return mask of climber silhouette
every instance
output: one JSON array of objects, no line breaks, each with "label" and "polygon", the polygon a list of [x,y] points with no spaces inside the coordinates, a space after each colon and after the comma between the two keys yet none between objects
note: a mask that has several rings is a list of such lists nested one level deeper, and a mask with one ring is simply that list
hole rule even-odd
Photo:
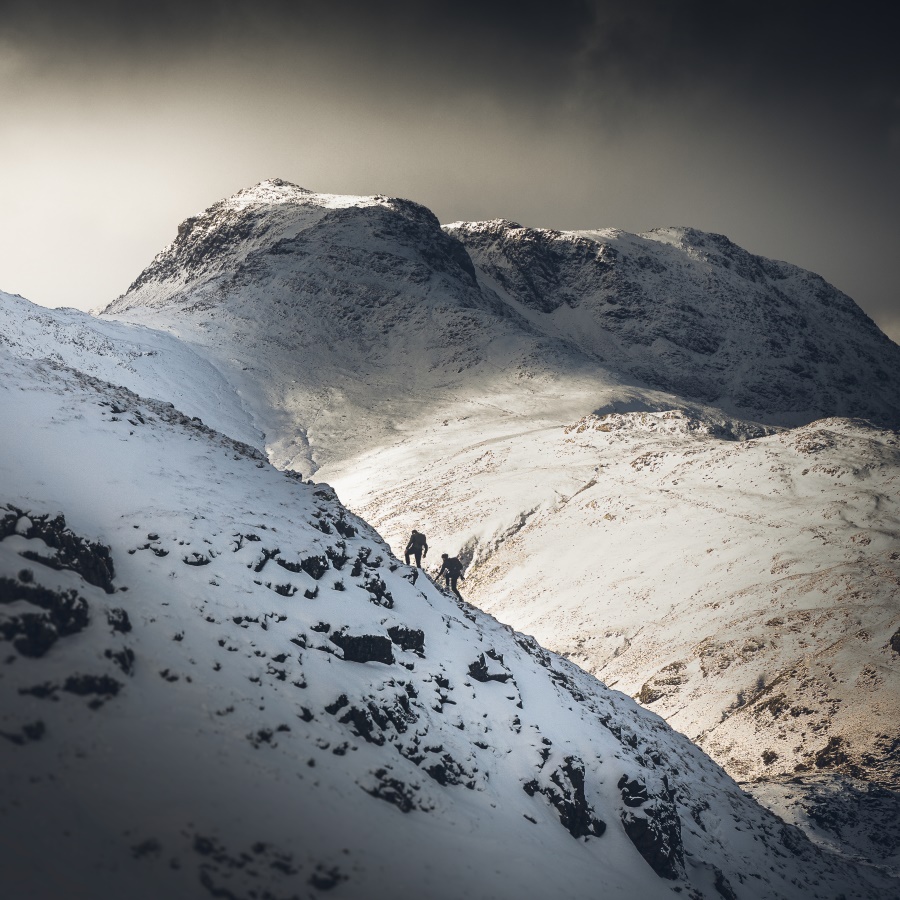
[{"label": "climber silhouette", "polygon": [[443,574],[444,575],[446,584],[459,599],[463,599],[460,594],[457,587],[457,582],[458,578],[465,578],[462,574],[463,566],[457,557],[449,557],[445,552],[442,556],[443,563],[441,568],[438,573],[438,577]]},{"label": "climber silhouette", "polygon": [[427,557],[428,548],[427,543],[426,536],[414,529],[412,532],[405,551],[405,561],[408,566],[410,563],[410,555],[414,554],[417,567],[421,567],[421,560],[423,556]]}]

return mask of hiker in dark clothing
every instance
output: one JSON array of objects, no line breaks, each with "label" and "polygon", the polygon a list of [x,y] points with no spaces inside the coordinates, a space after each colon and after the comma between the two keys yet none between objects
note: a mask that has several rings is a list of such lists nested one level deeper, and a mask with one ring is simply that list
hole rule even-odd
[{"label": "hiker in dark clothing", "polygon": [[405,551],[405,561],[408,566],[410,563],[410,555],[414,554],[417,567],[421,567],[421,561],[423,556],[427,557],[428,548],[427,543],[426,536],[414,529],[411,534],[410,538]]},{"label": "hiker in dark clothing", "polygon": [[463,577],[462,572],[463,566],[457,557],[449,558],[445,552],[442,556],[443,563],[441,568],[438,573],[438,577],[443,574],[445,578],[445,583],[460,600],[463,600],[457,588],[457,579]]}]

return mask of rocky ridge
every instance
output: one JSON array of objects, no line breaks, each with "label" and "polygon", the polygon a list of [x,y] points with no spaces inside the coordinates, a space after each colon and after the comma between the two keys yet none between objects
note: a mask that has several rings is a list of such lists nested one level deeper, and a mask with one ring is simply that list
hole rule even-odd
[{"label": "rocky ridge", "polygon": [[583,352],[621,373],[685,399],[718,407],[737,417],[794,426],[825,415],[861,416],[883,424],[900,425],[900,407],[897,403],[900,351],[851,299],[811,271],[748,253],[724,236],[686,228],[664,228],[637,235],[615,230],[562,232],[524,227],[504,220],[448,225],[446,231],[462,241],[485,283],[507,302],[526,313],[534,325],[575,343]]}]

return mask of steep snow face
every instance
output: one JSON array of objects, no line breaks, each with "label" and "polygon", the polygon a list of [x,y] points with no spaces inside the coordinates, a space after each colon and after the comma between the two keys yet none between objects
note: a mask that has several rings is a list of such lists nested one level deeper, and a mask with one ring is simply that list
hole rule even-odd
[{"label": "steep snow face", "polygon": [[377,483],[369,456],[335,480],[361,514],[377,523],[393,546],[401,546],[412,527],[422,528],[439,549],[460,550],[468,566],[463,591],[467,598],[656,710],[740,779],[767,778],[809,772],[840,772],[894,786],[900,783],[896,724],[900,715],[900,436],[856,420],[833,419],[745,441],[734,441],[725,424],[673,412],[592,415],[566,428],[546,428],[531,434],[501,435],[473,446],[445,445],[447,453],[416,472],[401,448],[381,453],[377,464],[400,477],[389,486]]},{"label": "steep snow face", "polygon": [[463,242],[486,285],[529,317],[535,327],[568,340],[620,373],[681,397],[717,406],[734,415],[794,426],[827,415],[862,416],[884,424],[900,425],[900,349],[887,338],[851,299],[809,271],[748,253],[723,236],[686,228],[658,229],[639,236],[616,230],[565,232],[526,228],[504,220],[449,225],[445,230]]},{"label": "steep snow face", "polygon": [[305,484],[274,469],[256,452],[161,404],[50,362],[15,359],[0,348],[0,633],[4,703],[0,713],[4,890],[12,897],[311,897],[327,891],[334,897],[585,897],[601,879],[606,897],[670,897],[673,888],[698,896],[751,898],[884,897],[896,882],[841,861],[757,806],[703,754],[654,715],[490,617],[445,595],[421,572],[399,564],[376,533],[343,508],[327,485]]},{"label": "steep snow face", "polygon": [[[307,471],[332,459],[353,457],[364,447],[383,445],[422,418],[432,422],[444,406],[468,405],[477,411],[493,399],[516,405],[521,381],[556,382],[562,369],[576,381],[585,361],[570,356],[478,284],[470,258],[456,239],[445,234],[429,210],[407,201],[382,198],[332,198],[279,183],[263,185],[213,207],[181,227],[178,238],[104,313],[177,333],[226,372],[255,413],[273,462]],[[583,374],[577,390],[591,393],[570,408],[579,415],[594,407],[598,384]]]},{"label": "steep snow face", "polygon": [[200,417],[213,427],[237,439],[262,447],[264,435],[252,426],[252,416],[245,408],[238,393],[225,377],[209,362],[190,349],[186,343],[160,330],[103,319],[72,309],[51,310],[36,305],[19,296],[0,292],[0,347],[21,358],[53,360],[145,395],[172,403],[189,415]]}]

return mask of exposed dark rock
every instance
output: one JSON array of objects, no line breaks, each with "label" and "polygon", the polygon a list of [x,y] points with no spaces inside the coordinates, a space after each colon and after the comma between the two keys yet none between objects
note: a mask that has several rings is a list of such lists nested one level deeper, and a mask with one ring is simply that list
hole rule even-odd
[{"label": "exposed dark rock", "polygon": [[407,813],[416,807],[416,795],[413,789],[400,780],[389,775],[386,769],[381,768],[373,773],[377,781],[375,787],[364,787],[363,789],[372,796],[386,801],[398,807],[402,812]]},{"label": "exposed dark rock", "polygon": [[820,769],[827,768],[836,768],[846,764],[849,760],[847,753],[843,751],[844,741],[840,736],[832,736],[825,747],[814,755],[814,763],[816,767]]},{"label": "exposed dark rock", "polygon": [[728,880],[720,869],[714,867],[714,873],[715,877],[714,886],[718,893],[726,900],[738,900],[738,897]]},{"label": "exposed dark rock", "polygon": [[46,682],[36,685],[30,688],[19,688],[19,694],[33,696],[39,699],[45,699],[49,698],[56,699],[56,694],[58,690],[58,686],[50,682]]},{"label": "exposed dark rock", "polygon": [[22,599],[41,609],[40,613],[25,612],[6,616],[0,621],[0,636],[11,641],[18,652],[28,657],[41,657],[54,645],[59,638],[78,633],[89,624],[88,602],[74,590],[54,591],[39,585],[23,584],[8,578],[0,577],[0,604],[12,604]]},{"label": "exposed dark rock", "polygon": [[900,628],[890,637],[890,646],[892,650],[896,653],[900,654]]},{"label": "exposed dark rock", "polygon": [[208,565],[211,561],[209,557],[203,554],[194,551],[188,555],[182,557],[182,561],[186,564],[192,566],[203,566]]},{"label": "exposed dark rock", "polygon": [[[23,557],[54,569],[74,571],[90,584],[102,588],[108,593],[113,593],[114,568],[110,548],[98,542],[91,542],[77,535],[67,528],[64,516],[34,515],[8,505],[9,514],[4,515],[0,529],[0,541],[20,528],[19,533],[28,539],[41,539],[50,548],[56,551],[51,557],[28,550],[21,552]],[[27,527],[19,527],[21,517],[26,517]]]},{"label": "exposed dark rock", "polygon": [[105,675],[98,676],[94,675],[74,675],[68,677],[63,685],[63,690],[81,696],[88,696],[93,695],[107,699],[116,696],[124,685],[109,676]]},{"label": "exposed dark rock", "polygon": [[639,807],[649,800],[646,786],[635,779],[628,780],[626,776],[622,776],[618,785],[621,791],[623,801],[626,806],[634,808]]},{"label": "exposed dark rock", "polygon": [[329,568],[327,556],[311,556],[300,561],[300,568],[314,579],[317,580],[321,578]]},{"label": "exposed dark rock", "polygon": [[668,789],[667,780],[663,777],[664,789],[658,794],[653,794],[640,782],[624,774],[618,783],[625,805],[632,808],[623,810],[620,815],[626,833],[639,852],[659,876],[673,880],[683,875],[684,859],[680,820],[674,801],[674,792]]},{"label": "exposed dark rock", "polygon": [[343,517],[333,521],[335,529],[345,538],[352,538],[356,536],[357,531],[356,527],[347,522]]},{"label": "exposed dark rock", "polygon": [[493,649],[489,649],[484,653],[480,654],[477,660],[469,665],[468,670],[470,676],[477,681],[484,683],[491,681],[495,681],[503,683],[507,682],[512,676],[510,672],[496,672],[490,673],[486,657],[487,657],[503,665],[503,660],[502,655],[496,653]]},{"label": "exposed dark rock", "polygon": [[107,611],[107,621],[114,632],[127,633],[132,630],[132,626],[127,611],[120,608],[112,608]]},{"label": "exposed dark rock", "polygon": [[122,672],[128,675],[132,675],[134,670],[135,654],[131,649],[126,647],[118,651],[114,651],[107,649],[104,654],[106,658],[110,659],[115,662]]},{"label": "exposed dark rock", "polygon": [[383,580],[376,575],[368,576],[364,581],[364,587],[370,592],[370,599],[372,602],[389,609],[393,608],[394,604],[392,596]]},{"label": "exposed dark rock", "polygon": [[14,744],[21,746],[27,743],[41,740],[46,735],[46,725],[39,720],[34,722],[23,725],[19,732],[6,732],[0,731],[0,736]]},{"label": "exposed dark rock", "polygon": [[355,578],[362,574],[363,568],[367,567],[371,569],[376,569],[380,567],[383,561],[381,555],[371,560],[372,548],[365,546],[360,548],[350,574]]},{"label": "exposed dark rock", "polygon": [[808,844],[808,842],[803,833],[797,826],[786,824],[780,829],[779,838],[783,846],[795,855],[799,855]]},{"label": "exposed dark rock", "polygon": [[[261,572],[269,560],[277,557],[280,552],[280,549],[276,548],[272,550],[261,548],[261,556],[253,567],[253,571],[257,573]],[[290,566],[283,564],[285,568],[288,568],[293,571],[298,571],[298,569],[290,569]]]},{"label": "exposed dark rock", "polygon": [[561,767],[554,770],[550,775],[551,785],[540,784],[536,779],[526,783],[523,788],[530,797],[538,793],[543,794],[557,810],[561,823],[573,837],[602,836],[606,829],[606,824],[594,815],[594,810],[587,802],[585,794],[585,769],[583,761],[574,756],[568,756]]},{"label": "exposed dark rock", "polygon": [[273,747],[277,746],[277,742],[273,741],[276,731],[290,730],[285,726],[275,729],[267,728],[263,728],[248,734],[247,738],[256,750],[264,744],[268,744]]},{"label": "exposed dark rock", "polygon": [[308,883],[319,891],[328,891],[336,887],[343,881],[348,880],[348,876],[341,873],[340,869],[335,866],[327,867],[319,865],[309,878]]},{"label": "exposed dark rock", "polygon": [[[62,686],[62,690],[79,696],[93,697],[87,705],[92,709],[99,709],[105,701],[117,695],[123,686],[121,683],[107,675],[72,675],[67,678]],[[125,656],[125,663],[130,666],[133,654],[130,661]],[[52,690],[56,692],[57,688],[53,686]]]},{"label": "exposed dark rock", "polygon": [[438,783],[443,786],[463,784],[470,789],[475,789],[475,782],[472,773],[468,771],[455,759],[449,753],[444,753],[439,760],[421,766],[422,770]]},{"label": "exposed dark rock", "polygon": [[329,545],[326,549],[326,555],[334,569],[340,571],[348,560],[349,558],[346,553],[346,545],[344,541],[339,541],[333,546]]},{"label": "exposed dark rock", "polygon": [[349,701],[346,694],[342,694],[333,702],[325,706],[325,711],[330,714],[334,715],[349,704]]},{"label": "exposed dark rock", "polygon": [[363,663],[371,661],[375,661],[391,665],[394,661],[392,649],[392,644],[389,638],[379,635],[350,635],[341,631],[332,633],[329,639],[344,650],[343,656],[344,660]]},{"label": "exposed dark rock", "polygon": [[313,525],[325,534],[333,534],[329,519],[320,514],[314,520]]},{"label": "exposed dark rock", "polygon": [[424,655],[424,642],[425,636],[423,630],[409,628],[405,626],[396,625],[388,628],[388,633],[393,643],[397,645],[403,650],[414,651],[421,655]]}]

